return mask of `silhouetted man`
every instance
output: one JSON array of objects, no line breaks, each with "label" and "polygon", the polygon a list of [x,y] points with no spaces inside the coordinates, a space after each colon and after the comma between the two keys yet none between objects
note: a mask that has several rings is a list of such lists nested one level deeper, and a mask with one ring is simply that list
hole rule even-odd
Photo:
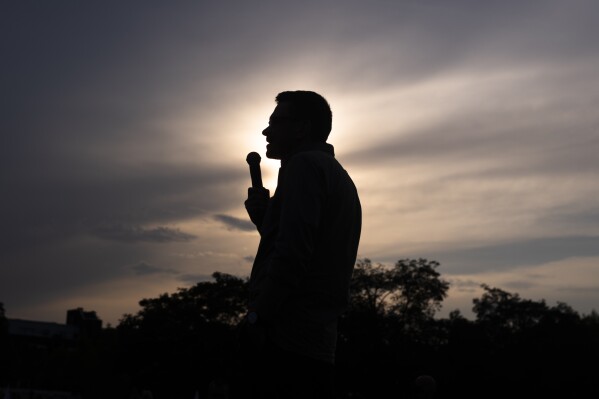
[{"label": "silhouetted man", "polygon": [[326,100],[318,94],[310,91],[287,91],[277,95],[275,108],[263,133],[267,140],[266,157],[281,160],[276,191],[269,199],[269,191],[263,188],[250,188],[245,205],[251,219],[259,231],[261,238],[251,273],[249,310],[246,319],[246,336],[253,346],[252,380],[257,381],[261,392],[258,397],[281,398],[332,398],[334,389],[334,365],[337,334],[337,320],[348,304],[349,285],[357,254],[361,230],[361,206],[355,185],[347,173],[334,157],[333,146],[326,142],[331,130],[332,113]]}]

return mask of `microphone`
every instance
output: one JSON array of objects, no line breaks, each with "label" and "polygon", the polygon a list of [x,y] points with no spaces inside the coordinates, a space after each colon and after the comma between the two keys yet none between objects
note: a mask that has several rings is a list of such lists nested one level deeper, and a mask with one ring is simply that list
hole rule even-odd
[{"label": "microphone", "polygon": [[257,152],[251,152],[247,154],[246,160],[249,166],[250,174],[253,188],[263,188],[260,165],[261,157]]}]

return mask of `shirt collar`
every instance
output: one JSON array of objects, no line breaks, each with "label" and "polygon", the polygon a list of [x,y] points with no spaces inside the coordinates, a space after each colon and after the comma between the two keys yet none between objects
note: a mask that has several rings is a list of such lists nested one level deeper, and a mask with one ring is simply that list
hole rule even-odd
[{"label": "shirt collar", "polygon": [[296,154],[301,152],[312,151],[322,151],[334,157],[335,156],[334,149],[333,145],[325,142],[310,142],[303,144],[296,149],[285,159],[281,161],[281,167],[285,166],[289,159],[290,159]]}]

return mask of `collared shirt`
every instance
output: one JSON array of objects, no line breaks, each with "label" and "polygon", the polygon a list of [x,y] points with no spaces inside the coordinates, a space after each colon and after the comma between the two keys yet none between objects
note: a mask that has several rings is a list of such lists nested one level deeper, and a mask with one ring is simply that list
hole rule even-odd
[{"label": "collared shirt", "polygon": [[301,149],[283,163],[279,172],[277,189],[269,201],[267,210],[259,230],[261,238],[250,279],[250,307],[257,311],[261,319],[266,321],[270,338],[282,348],[330,363],[334,362],[337,333],[337,318],[346,310],[348,303],[350,281],[356,259],[361,230],[361,206],[355,185],[347,173],[335,158],[333,147],[325,143],[315,143]]}]

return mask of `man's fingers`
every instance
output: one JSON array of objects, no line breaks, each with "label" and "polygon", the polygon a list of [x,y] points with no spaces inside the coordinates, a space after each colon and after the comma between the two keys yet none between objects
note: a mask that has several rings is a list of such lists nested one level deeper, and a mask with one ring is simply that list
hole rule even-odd
[{"label": "man's fingers", "polygon": [[259,188],[253,187],[249,187],[248,190],[248,198],[263,198],[267,199],[270,197],[269,192],[269,190],[261,187]]}]

